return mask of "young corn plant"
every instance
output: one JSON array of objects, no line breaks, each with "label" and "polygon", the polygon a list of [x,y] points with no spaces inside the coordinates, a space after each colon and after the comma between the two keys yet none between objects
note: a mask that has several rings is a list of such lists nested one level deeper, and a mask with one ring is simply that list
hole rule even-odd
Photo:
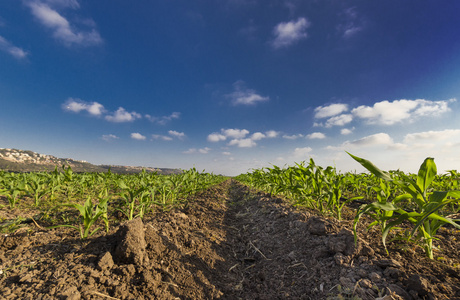
[{"label": "young corn plant", "polygon": [[91,197],[88,197],[84,205],[76,204],[62,204],[65,206],[76,208],[80,213],[81,218],[82,222],[79,226],[69,225],[57,225],[50,228],[63,227],[68,227],[76,229],[80,232],[80,236],[82,240],[86,239],[91,236],[98,231],[100,227],[97,228],[92,231],[90,231],[92,227],[100,217],[103,217],[104,221],[106,225],[106,229],[108,232],[107,207],[108,197],[100,198],[98,204],[94,206],[91,200]]},{"label": "young corn plant", "polygon": [[338,176],[335,180],[331,181],[329,188],[327,206],[328,211],[332,212],[335,217],[339,220],[343,219],[342,218],[342,210],[345,205],[350,202],[364,198],[361,196],[354,197],[347,199],[342,198],[342,191],[344,188],[344,183],[346,179],[344,176]]},{"label": "young corn plant", "polygon": [[102,189],[104,190],[100,191],[98,197],[99,201],[97,205],[97,209],[103,213],[100,216],[105,225],[105,229],[107,233],[109,232],[109,228],[108,211],[108,200],[110,199],[108,195],[108,189]]},{"label": "young corn plant", "polygon": [[38,207],[40,202],[40,199],[44,196],[49,193],[49,190],[46,183],[46,179],[38,174],[30,174],[30,175],[27,181],[27,185],[26,188],[30,196],[34,197],[34,203],[36,207]]},{"label": "young corn plant", "polygon": [[[422,164],[415,178],[401,173],[399,179],[393,179],[388,173],[381,170],[374,165],[369,161],[353,155],[347,152],[350,156],[362,165],[373,174],[379,178],[384,180],[393,182],[406,193],[398,196],[391,201],[387,200],[364,205],[357,212],[354,223],[354,231],[356,240],[356,227],[360,218],[364,214],[369,215],[376,220],[373,224],[380,224],[382,231],[382,241],[386,249],[385,241],[390,231],[405,222],[411,223],[413,227],[408,236],[408,238],[413,240],[424,248],[426,254],[430,259],[434,259],[433,250],[433,241],[438,230],[444,225],[449,224],[460,230],[460,225],[454,220],[442,215],[440,212],[443,207],[451,203],[459,202],[460,195],[460,191],[430,191],[430,185],[435,177],[437,172],[436,166],[433,158],[426,158]],[[402,200],[409,200],[415,203],[415,211],[406,211],[399,205]]]},{"label": "young corn plant", "polygon": [[133,182],[132,187],[130,187],[121,179],[116,182],[121,191],[119,194],[123,199],[125,203],[124,208],[117,209],[127,216],[128,220],[132,220],[135,216],[134,214],[136,207],[136,200],[142,202],[144,198],[148,193],[147,188],[143,185],[136,187]]},{"label": "young corn plant", "polygon": [[15,208],[16,205],[19,201],[21,193],[22,195],[26,190],[26,186],[25,181],[24,181],[14,178],[14,180],[12,180],[5,184],[5,188],[0,190],[0,195],[5,195],[7,198],[11,209]]}]

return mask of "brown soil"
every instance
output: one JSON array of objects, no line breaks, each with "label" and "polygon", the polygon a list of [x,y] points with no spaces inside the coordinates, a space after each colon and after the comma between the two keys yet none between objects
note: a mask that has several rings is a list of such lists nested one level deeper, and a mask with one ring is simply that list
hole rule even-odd
[{"label": "brown soil", "polygon": [[312,212],[296,209],[281,199],[255,192],[233,181],[228,181],[195,196],[186,207],[157,213],[112,227],[109,233],[99,233],[85,241],[80,241],[77,231],[67,228],[49,230],[39,229],[32,223],[29,230],[22,229],[13,234],[0,236],[0,298],[5,299],[279,299],[450,299],[460,299],[459,252],[460,233],[447,228],[442,231],[436,244],[439,248],[434,261],[427,260],[419,248],[390,242],[390,256],[386,255],[378,234],[373,231],[360,233],[359,244],[355,246],[351,227],[352,221],[340,221],[319,216]]}]

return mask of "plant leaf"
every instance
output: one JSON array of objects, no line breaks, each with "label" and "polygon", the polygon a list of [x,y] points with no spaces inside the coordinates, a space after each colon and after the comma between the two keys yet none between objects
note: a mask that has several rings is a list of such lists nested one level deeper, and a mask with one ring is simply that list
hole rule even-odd
[{"label": "plant leaf", "polygon": [[352,158],[358,162],[369,171],[376,176],[384,180],[391,181],[393,180],[387,172],[381,170],[377,167],[371,162],[367,160],[353,155],[348,152],[347,152]]},{"label": "plant leaf", "polygon": [[437,173],[437,170],[436,165],[434,162],[434,158],[427,157],[424,161],[420,167],[417,178],[417,184],[423,193],[425,193],[427,189],[433,180]]}]

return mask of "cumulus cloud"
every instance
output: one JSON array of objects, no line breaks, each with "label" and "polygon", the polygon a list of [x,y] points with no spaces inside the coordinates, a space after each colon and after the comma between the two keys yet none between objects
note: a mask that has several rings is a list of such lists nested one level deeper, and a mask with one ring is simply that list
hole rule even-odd
[{"label": "cumulus cloud", "polygon": [[222,129],[221,131],[224,136],[231,138],[243,138],[250,133],[249,132],[249,131],[245,129],[239,130],[241,129]]},{"label": "cumulus cloud", "polygon": [[326,118],[338,115],[343,113],[344,112],[348,111],[348,106],[349,105],[345,104],[335,103],[337,104],[333,104],[326,106],[321,106],[317,107],[314,109],[315,113],[315,118]]},{"label": "cumulus cloud", "polygon": [[207,140],[210,142],[217,142],[226,140],[227,138],[226,136],[218,133],[213,133],[208,135]]},{"label": "cumulus cloud", "polygon": [[118,139],[119,139],[119,137],[113,134],[109,134],[105,135],[102,135],[101,139],[108,142]]},{"label": "cumulus cloud", "polygon": [[161,124],[159,125],[164,125],[171,121],[175,119],[179,119],[181,114],[180,112],[173,112],[171,115],[167,116],[155,117],[148,114],[145,115],[145,118],[154,123]]},{"label": "cumulus cloud", "polygon": [[350,114],[344,114],[336,116],[329,118],[326,122],[325,127],[329,128],[333,126],[343,126],[349,123],[353,120],[353,116]]},{"label": "cumulus cloud", "polygon": [[295,134],[293,135],[283,135],[283,137],[284,139],[295,140],[299,138],[301,138],[304,136],[301,134]]},{"label": "cumulus cloud", "polygon": [[274,138],[278,137],[279,133],[279,132],[272,130],[270,130],[265,133],[265,134],[267,138]]},{"label": "cumulus cloud", "polygon": [[143,135],[139,133],[131,133],[131,138],[137,140],[146,140],[146,137]]},{"label": "cumulus cloud", "polygon": [[55,38],[67,46],[77,45],[84,46],[90,46],[102,44],[102,39],[98,31],[94,27],[94,21],[90,22],[83,22],[87,25],[91,25],[87,31],[76,28],[75,24],[71,24],[58,10],[66,8],[78,9],[79,5],[77,1],[51,0],[51,1],[30,0],[25,2],[25,3],[30,9],[33,16],[44,26],[51,30]]},{"label": "cumulus cloud", "polygon": [[290,46],[295,43],[302,39],[304,39],[308,37],[306,30],[312,24],[305,18],[299,18],[297,21],[283,22],[276,25],[273,31],[274,37],[272,44],[273,48],[277,49]]},{"label": "cumulus cloud", "polygon": [[228,145],[231,146],[237,146],[241,148],[251,148],[257,146],[257,145],[252,139],[248,138],[244,139],[234,139],[230,141]]},{"label": "cumulus cloud", "polygon": [[68,111],[78,113],[82,111],[85,111],[92,115],[97,116],[98,116],[102,115],[105,111],[104,106],[101,104],[97,102],[87,102],[82,100],[78,98],[68,98],[68,100],[67,101],[63,103],[62,108],[66,111]]},{"label": "cumulus cloud", "polygon": [[320,132],[313,132],[315,133],[308,134],[306,137],[309,139],[325,139],[326,137],[326,135]]},{"label": "cumulus cloud", "polygon": [[352,133],[353,131],[353,129],[343,128],[344,129],[340,129],[342,130],[340,131],[342,135],[348,135]]},{"label": "cumulus cloud", "polygon": [[293,152],[293,156],[296,158],[306,158],[310,155],[309,154],[313,149],[310,147],[304,147],[302,148],[295,148],[295,150]]},{"label": "cumulus cloud", "polygon": [[26,51],[20,48],[15,46],[10,42],[4,38],[5,37],[0,36],[0,51],[6,52],[7,53],[17,59],[25,59],[29,53]]},{"label": "cumulus cloud", "polygon": [[220,133],[215,132],[208,135],[207,140],[211,142],[215,142],[224,141],[228,138],[235,139],[240,139],[246,137],[249,133],[249,131],[245,129],[221,129]]},{"label": "cumulus cloud", "polygon": [[343,114],[348,111],[348,105],[346,104],[335,103],[327,106],[320,106],[315,108],[315,118],[318,119],[328,118],[325,123],[321,123],[315,122],[314,125],[316,127],[321,127],[325,126],[325,127],[329,128],[333,126],[343,126],[349,123],[353,120],[353,116],[350,114]]},{"label": "cumulus cloud", "polygon": [[232,93],[226,95],[226,97],[231,99],[232,103],[235,105],[254,105],[260,102],[264,102],[269,100],[270,97],[262,96],[252,89],[246,88],[244,81],[239,80],[233,84],[234,90]]},{"label": "cumulus cloud", "polygon": [[126,111],[123,107],[119,107],[117,111],[110,115],[104,116],[107,121],[119,123],[124,122],[131,122],[142,117],[139,113]]},{"label": "cumulus cloud", "polygon": [[257,143],[254,141],[257,141],[268,138],[276,138],[279,134],[279,132],[272,130],[267,131],[264,133],[260,132],[256,132],[251,135],[247,137],[250,132],[245,129],[221,129],[220,134],[219,132],[215,132],[208,135],[207,140],[210,142],[217,142],[224,141],[228,139],[231,141],[227,144],[230,146],[237,146],[243,148],[248,148],[257,146]]},{"label": "cumulus cloud", "polygon": [[170,136],[175,137],[182,140],[186,136],[185,133],[181,132],[178,132],[173,130],[169,130],[168,133]]},{"label": "cumulus cloud", "polygon": [[422,99],[410,100],[402,99],[390,102],[386,100],[376,103],[372,106],[363,105],[353,109],[352,114],[357,117],[366,120],[368,124],[388,125],[392,125],[397,123],[412,122],[421,117],[429,117],[438,116],[451,110],[448,106],[449,102],[457,101],[455,99],[440,101],[431,101]]},{"label": "cumulus cloud", "polygon": [[254,141],[260,140],[267,137],[266,136],[266,135],[260,132],[255,132],[257,133],[252,134],[251,139]]}]

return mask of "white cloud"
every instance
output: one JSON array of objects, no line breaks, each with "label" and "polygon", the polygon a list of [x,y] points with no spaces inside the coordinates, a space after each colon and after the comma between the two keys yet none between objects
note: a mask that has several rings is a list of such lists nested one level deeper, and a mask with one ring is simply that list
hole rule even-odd
[{"label": "white cloud", "polygon": [[230,146],[234,146],[235,145],[241,148],[251,148],[257,146],[257,145],[252,139],[248,138],[244,139],[234,139],[230,141],[228,145]]},{"label": "white cloud", "polygon": [[427,141],[431,142],[441,140],[452,139],[460,135],[460,129],[445,129],[447,130],[437,131],[429,131],[416,133],[408,134],[405,136],[404,141],[406,143],[410,143]]},{"label": "white cloud", "polygon": [[111,134],[106,134],[108,135],[102,135],[101,139],[108,142],[118,139],[119,139],[119,137],[115,135]]},{"label": "white cloud", "polygon": [[279,132],[272,130],[270,130],[265,133],[267,138],[274,138],[278,137],[279,133]]},{"label": "white cloud", "polygon": [[364,146],[385,145],[392,145],[394,144],[393,140],[388,134],[384,133],[379,133],[364,137],[360,139],[349,142],[348,143],[348,144],[356,146]]},{"label": "white cloud", "polygon": [[168,136],[153,134],[152,135],[152,139],[157,140],[172,141],[173,139],[172,137]]},{"label": "white cloud", "polygon": [[345,128],[341,129],[341,134],[344,135],[348,135],[352,133],[353,131],[353,129],[352,129]]},{"label": "white cloud", "polygon": [[265,97],[258,94],[255,90],[246,88],[244,82],[240,80],[233,84],[234,90],[235,91],[225,96],[231,99],[233,104],[236,105],[254,105],[258,103],[259,102],[264,102],[269,100],[269,97]]},{"label": "white cloud", "polygon": [[301,134],[296,134],[294,135],[283,135],[283,137],[284,139],[295,140],[299,138],[301,138],[304,136]]},{"label": "white cloud", "polygon": [[171,141],[175,138],[182,140],[186,137],[185,133],[172,130],[169,130],[168,132],[169,136],[164,135],[152,134],[152,139],[157,140]]},{"label": "white cloud", "polygon": [[348,111],[348,106],[347,104],[343,104],[337,103],[338,104],[333,104],[326,106],[321,106],[317,107],[314,109],[315,113],[315,118],[326,118],[330,117],[335,116],[344,112]]},{"label": "white cloud", "polygon": [[231,152],[222,152],[222,154],[228,156],[232,155]]},{"label": "white cloud", "polygon": [[82,111],[86,111],[90,114],[95,116],[99,116],[103,114],[105,110],[103,105],[97,102],[87,102],[77,98],[68,98],[68,99],[62,106],[62,107],[65,111],[69,111],[73,112],[78,113]]},{"label": "white cloud", "polygon": [[251,139],[254,141],[260,140],[267,137],[266,136],[266,135],[260,132],[255,132],[257,133],[252,134]]},{"label": "white cloud", "polygon": [[344,114],[336,116],[329,118],[326,122],[325,127],[329,128],[333,126],[343,126],[349,123],[353,120],[353,116],[350,114]]},{"label": "white cloud", "polygon": [[309,139],[324,139],[326,138],[325,134],[324,134],[320,132],[313,132],[315,133],[308,134],[306,137]]},{"label": "white cloud", "polygon": [[301,148],[295,148],[295,150],[293,152],[293,156],[298,159],[299,158],[306,158],[310,155],[309,154],[313,149],[310,147],[305,147]]},{"label": "white cloud", "polygon": [[206,154],[213,149],[206,147],[205,148],[199,149],[198,152],[202,154]]},{"label": "white cloud", "polygon": [[131,133],[131,137],[132,139],[141,140],[145,140],[146,138],[146,137],[139,133]]},{"label": "white cloud", "polygon": [[275,37],[272,42],[272,46],[276,49],[289,46],[299,41],[299,40],[307,38],[307,34],[306,29],[312,24],[305,18],[299,18],[297,21],[283,22],[276,25],[273,31]]},{"label": "white cloud", "polygon": [[29,53],[26,51],[20,48],[15,46],[1,36],[0,37],[0,51],[6,52],[7,53],[11,55],[17,59],[25,59]]},{"label": "white cloud", "polygon": [[185,133],[181,132],[178,132],[173,130],[169,130],[168,133],[170,135],[173,137],[175,137],[181,140],[186,137]]},{"label": "white cloud", "polygon": [[213,133],[208,135],[207,140],[211,142],[217,142],[226,140],[227,138],[226,136],[218,133]]},{"label": "white cloud", "polygon": [[230,138],[229,146],[237,146],[243,148],[248,148],[257,146],[256,141],[258,141],[267,138],[274,138],[278,136],[279,132],[272,130],[270,130],[264,133],[258,132],[253,133],[250,137],[246,138],[250,132],[245,129],[238,129],[221,129],[220,133],[216,132],[209,134],[207,138],[208,142],[217,142],[224,141]]},{"label": "white cloud", "polygon": [[406,122],[412,122],[421,117],[438,116],[449,111],[448,103],[456,100],[452,99],[447,101],[431,101],[422,99],[412,100],[400,99],[402,100],[395,100],[392,102],[387,101],[387,100],[375,103],[372,107],[363,105],[352,110],[352,114],[356,117],[367,120],[368,124],[391,125]]},{"label": "white cloud", "polygon": [[[64,8],[68,7],[77,9],[79,6],[77,1],[47,1],[48,4],[38,0],[33,0],[25,2],[31,10],[31,12],[41,24],[53,31],[53,36],[58,40],[68,46],[75,45],[87,46],[98,45],[102,43],[102,39],[99,33],[94,27],[89,29],[88,31],[83,31],[76,28],[59,12],[55,9],[51,8],[51,6],[59,6],[59,8]],[[85,22],[88,24],[91,22]]]},{"label": "white cloud", "polygon": [[111,115],[104,116],[107,121],[120,123],[123,122],[130,122],[143,117],[138,113],[134,112],[128,112],[124,109],[125,108],[119,107],[117,111]]},{"label": "white cloud", "polygon": [[145,115],[145,119],[146,118],[152,122],[157,123],[161,125],[165,125],[166,124],[174,119],[179,119],[181,114],[180,112],[173,112],[171,115],[167,116],[158,117],[154,117],[148,114]]},{"label": "white cloud", "polygon": [[226,137],[230,138],[239,139],[246,137],[249,133],[249,131],[245,129],[239,130],[241,129],[221,129],[221,133]]}]

